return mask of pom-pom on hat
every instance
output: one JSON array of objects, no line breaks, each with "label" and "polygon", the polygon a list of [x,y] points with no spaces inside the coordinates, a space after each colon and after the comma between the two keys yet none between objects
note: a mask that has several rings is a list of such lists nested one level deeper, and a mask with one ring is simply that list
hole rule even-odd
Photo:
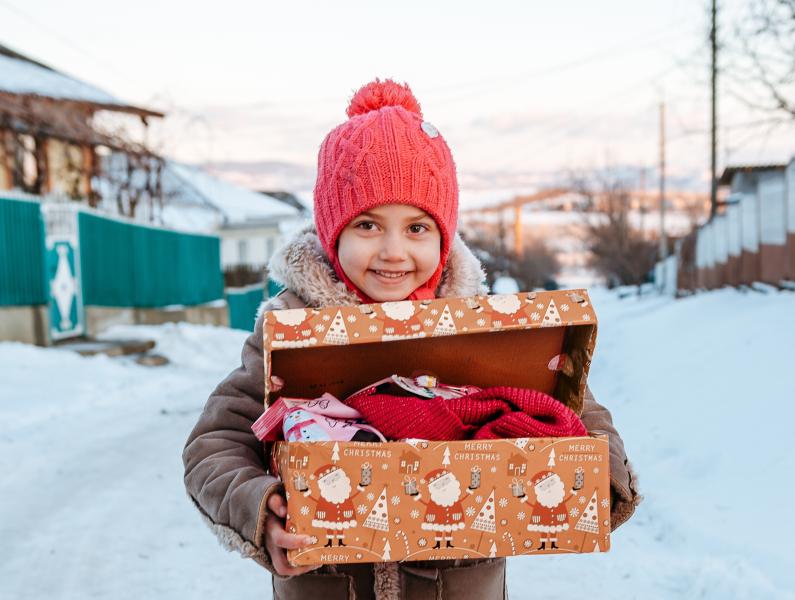
[{"label": "pom-pom on hat", "polygon": [[376,79],[356,91],[346,111],[349,119],[331,131],[324,140],[319,151],[317,180],[314,191],[314,212],[319,238],[339,277],[365,301],[370,301],[346,276],[339,263],[336,250],[337,241],[342,230],[351,220],[364,211],[386,204],[406,204],[422,209],[434,219],[441,233],[442,243],[439,267],[427,282],[411,295],[411,299],[432,298],[439,283],[457,227],[458,187],[454,162],[447,144],[434,126],[424,119],[419,104],[408,86],[389,80]]}]

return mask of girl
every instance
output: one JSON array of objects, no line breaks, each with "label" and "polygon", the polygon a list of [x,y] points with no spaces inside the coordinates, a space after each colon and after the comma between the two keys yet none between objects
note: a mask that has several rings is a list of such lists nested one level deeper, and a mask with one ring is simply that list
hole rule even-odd
[{"label": "girl", "polygon": [[[456,173],[450,150],[436,128],[422,117],[420,107],[407,85],[375,80],[356,92],[347,110],[348,119],[329,133],[319,150],[317,183],[314,192],[315,226],[300,233],[274,256],[269,265],[271,277],[285,285],[286,290],[265,304],[260,311],[484,294],[482,266],[456,234],[458,195]],[[282,599],[322,597],[326,600],[354,598],[453,598],[457,600],[505,598],[505,559],[338,565],[319,568],[290,567],[284,551],[310,544],[308,536],[290,534],[283,529],[286,506],[280,481],[268,473],[268,457],[250,427],[264,409],[262,313],[242,352],[242,364],[215,389],[187,442],[183,455],[187,493],[223,544],[254,560],[273,573],[273,598]],[[588,390],[581,419],[591,433],[609,433],[613,529],[630,517],[639,499],[621,440],[612,424],[610,413],[596,402]]]}]

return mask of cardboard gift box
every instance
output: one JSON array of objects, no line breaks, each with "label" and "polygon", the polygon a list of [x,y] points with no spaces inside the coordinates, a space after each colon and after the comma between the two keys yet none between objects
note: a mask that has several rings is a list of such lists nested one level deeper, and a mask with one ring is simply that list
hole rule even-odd
[{"label": "cardboard gift box", "polygon": [[[609,550],[610,515],[609,457],[607,436],[582,437],[439,441],[411,440],[379,443],[359,442],[278,442],[273,450],[273,468],[285,482],[288,510],[286,525],[289,532],[311,535],[312,546],[287,552],[293,565],[510,556],[525,554],[600,552]],[[369,384],[393,374],[405,375],[432,374],[444,383],[489,386],[505,385],[540,390],[580,413],[598,325],[585,290],[555,291],[272,311],[264,319],[265,382],[274,374],[286,382],[279,394],[295,398],[317,398],[326,391],[341,399]]]}]

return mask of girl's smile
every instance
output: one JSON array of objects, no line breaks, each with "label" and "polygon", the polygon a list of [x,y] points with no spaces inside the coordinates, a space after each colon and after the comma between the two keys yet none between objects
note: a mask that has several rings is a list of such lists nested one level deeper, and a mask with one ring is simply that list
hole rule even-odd
[{"label": "girl's smile", "polygon": [[440,262],[441,248],[441,234],[434,220],[425,212],[413,206],[398,204],[377,206],[358,215],[343,229],[339,237],[337,253],[340,264],[345,274],[357,288],[369,297],[378,302],[403,300],[424,283],[435,273]]}]

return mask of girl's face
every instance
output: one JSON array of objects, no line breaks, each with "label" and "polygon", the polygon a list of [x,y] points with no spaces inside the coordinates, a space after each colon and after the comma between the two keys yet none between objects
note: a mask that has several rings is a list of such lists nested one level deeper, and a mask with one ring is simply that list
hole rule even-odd
[{"label": "girl's face", "polygon": [[367,296],[378,302],[404,300],[432,276],[439,265],[441,252],[441,234],[433,218],[420,209],[409,205],[391,204],[377,207],[358,215],[343,229],[339,237],[337,252],[340,264],[347,277]]}]

